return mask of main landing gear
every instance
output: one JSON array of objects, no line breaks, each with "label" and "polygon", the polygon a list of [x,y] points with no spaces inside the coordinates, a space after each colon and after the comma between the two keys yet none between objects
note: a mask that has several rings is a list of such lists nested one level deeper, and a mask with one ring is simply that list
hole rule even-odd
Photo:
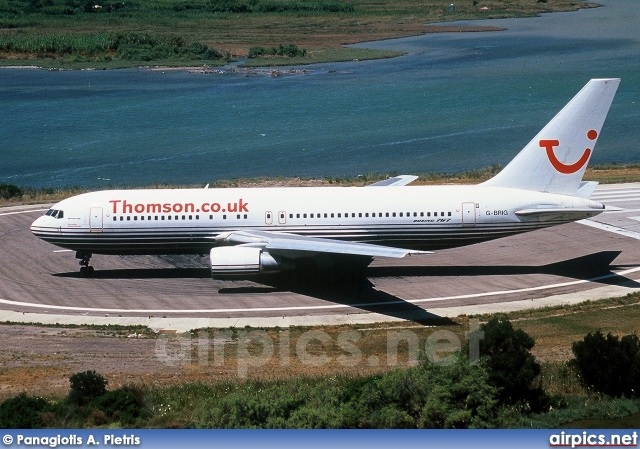
[{"label": "main landing gear", "polygon": [[94,267],[89,265],[92,254],[84,252],[78,251],[76,253],[76,258],[79,259],[80,271],[80,277],[91,277],[94,275],[95,271]]}]

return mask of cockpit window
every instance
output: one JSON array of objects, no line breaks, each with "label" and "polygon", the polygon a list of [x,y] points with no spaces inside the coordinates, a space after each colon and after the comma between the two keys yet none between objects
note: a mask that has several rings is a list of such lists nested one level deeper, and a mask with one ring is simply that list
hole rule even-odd
[{"label": "cockpit window", "polygon": [[50,216],[54,218],[60,219],[64,217],[64,212],[61,210],[57,210],[51,209],[46,212],[45,216]]}]

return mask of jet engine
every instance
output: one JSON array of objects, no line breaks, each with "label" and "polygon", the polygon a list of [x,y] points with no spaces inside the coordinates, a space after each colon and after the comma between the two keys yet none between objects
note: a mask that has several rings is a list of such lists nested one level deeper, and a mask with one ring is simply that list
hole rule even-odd
[{"label": "jet engine", "polygon": [[293,264],[288,261],[283,262],[282,258],[271,254],[261,248],[238,246],[228,246],[224,247],[218,247],[210,249],[210,260],[211,274],[213,278],[218,277],[239,276],[254,275],[268,273],[276,273],[288,269],[293,268]]}]

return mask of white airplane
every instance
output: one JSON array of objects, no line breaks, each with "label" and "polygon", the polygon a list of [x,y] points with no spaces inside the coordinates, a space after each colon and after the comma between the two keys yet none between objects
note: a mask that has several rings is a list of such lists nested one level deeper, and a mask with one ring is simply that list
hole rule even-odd
[{"label": "white airplane", "polygon": [[346,262],[366,266],[376,257],[398,257],[476,243],[592,217],[604,211],[603,205],[589,199],[598,183],[581,180],[620,81],[616,79],[593,79],[538,133],[503,170],[490,180],[474,186],[405,186],[418,177],[403,175],[363,187],[239,188],[106,190],[78,195],[59,202],[33,223],[30,230],[38,237],[60,247],[76,251],[82,276],[91,276],[95,270],[89,265],[92,254],[132,255],[153,254],[209,254],[212,276],[242,276],[287,270],[294,267]]}]

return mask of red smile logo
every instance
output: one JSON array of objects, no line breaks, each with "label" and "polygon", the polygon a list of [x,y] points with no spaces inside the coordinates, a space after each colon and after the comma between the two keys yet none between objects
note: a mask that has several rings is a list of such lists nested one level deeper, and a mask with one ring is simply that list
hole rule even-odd
[{"label": "red smile logo", "polygon": [[[586,148],[584,152],[577,162],[570,164],[564,164],[557,158],[554,151],[554,147],[559,146],[560,142],[557,140],[540,140],[539,145],[541,148],[545,148],[549,160],[553,167],[559,172],[565,174],[571,174],[575,173],[583,167],[587,162],[590,156],[592,150],[590,148]],[[597,131],[592,129],[587,132],[588,139],[594,141],[598,136]]]}]

